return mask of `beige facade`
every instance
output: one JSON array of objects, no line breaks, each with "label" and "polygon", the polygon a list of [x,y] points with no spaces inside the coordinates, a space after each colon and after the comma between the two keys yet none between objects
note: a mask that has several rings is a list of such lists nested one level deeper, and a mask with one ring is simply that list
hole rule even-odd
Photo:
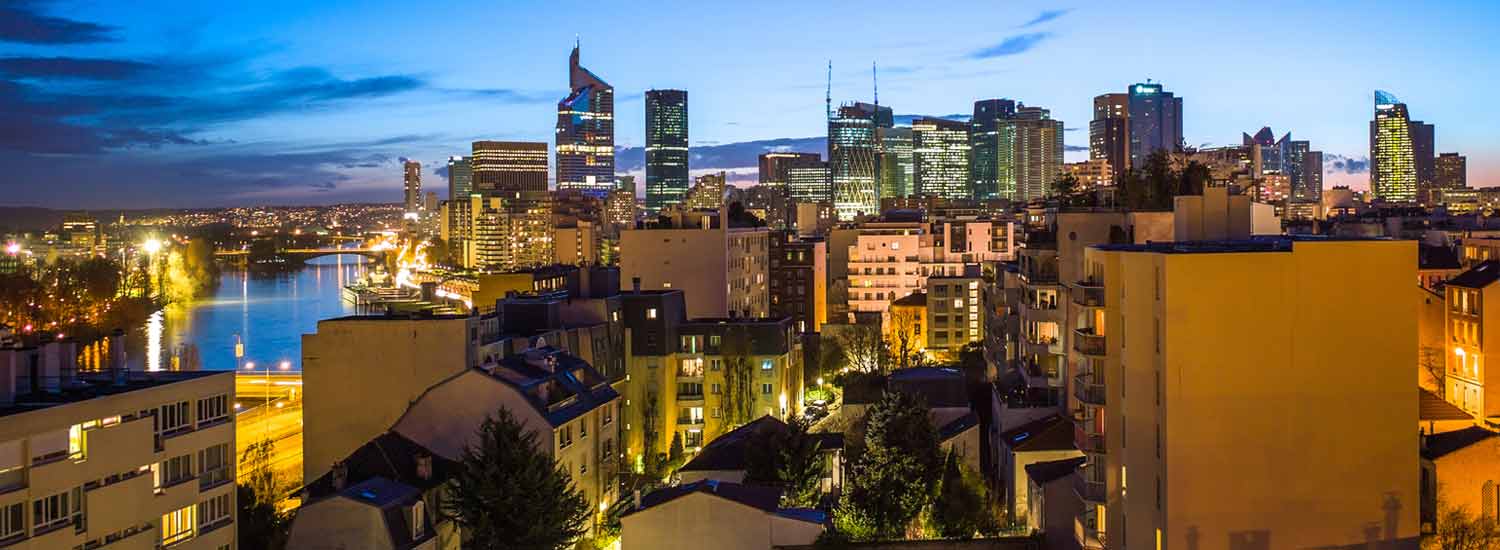
[{"label": "beige facade", "polygon": [[1500,418],[1500,393],[1492,397],[1487,390],[1500,388],[1500,375],[1490,368],[1487,351],[1500,349],[1500,331],[1490,327],[1500,316],[1500,284],[1495,284],[1500,274],[1500,262],[1483,262],[1465,273],[1449,281],[1445,289],[1446,295],[1444,333],[1444,399],[1479,419]]},{"label": "beige facade", "polygon": [[580,220],[568,227],[558,227],[553,230],[553,244],[554,256],[551,263],[565,265],[582,266],[599,265],[600,247],[598,226],[592,222],[584,220]]},{"label": "beige facade", "polygon": [[474,354],[480,338],[476,318],[463,316],[408,317],[365,316],[330,319],[318,322],[318,333],[303,335],[304,439],[303,480],[314,480],[328,472],[331,465],[379,434],[385,432],[426,388],[477,364]]},{"label": "beige facade", "polygon": [[[882,219],[865,222],[856,230],[853,243],[847,246],[847,303],[851,312],[882,312],[887,310],[891,301],[923,289],[930,276],[961,276],[966,265],[976,265],[981,262],[1010,260],[1015,254],[1014,226],[1011,222],[972,218],[959,218],[930,221]],[[830,250],[838,243],[830,238]]]},{"label": "beige facade", "polygon": [[683,289],[687,299],[687,313],[690,318],[740,316],[763,317],[769,314],[768,259],[771,233],[764,228],[725,228],[727,222],[711,211],[679,215],[672,227],[628,230],[621,233],[620,272],[622,290],[631,290],[636,279],[642,289]]},{"label": "beige facade", "polygon": [[653,550],[675,548],[712,548],[716,550],[770,550],[778,545],[811,545],[823,531],[822,523],[785,515],[705,492],[694,491],[670,501],[628,514],[622,518],[621,550]]},{"label": "beige facade", "polygon": [[0,540],[7,549],[64,549],[88,547],[139,549],[224,549],[236,547],[234,373],[186,372],[132,373],[80,373],[52,370],[54,377],[37,388],[31,377],[13,367],[31,361],[26,355],[37,350],[0,350],[0,371],[13,380],[0,414]]},{"label": "beige facade", "polygon": [[[1373,537],[1394,547],[1414,547],[1418,528],[1418,440],[1410,424],[1418,417],[1409,368],[1416,360],[1417,308],[1408,295],[1416,264],[1416,246],[1412,241],[1301,241],[1283,239],[1252,244],[1185,243],[1097,248],[1086,252],[1089,279],[1103,284],[1102,314],[1073,341],[1086,360],[1073,388],[1081,407],[1075,441],[1088,457],[1076,489],[1085,502],[1077,523],[1078,542],[1087,547],[1200,549],[1348,547],[1365,544]],[[1347,278],[1348,266],[1360,266],[1361,278]]]}]

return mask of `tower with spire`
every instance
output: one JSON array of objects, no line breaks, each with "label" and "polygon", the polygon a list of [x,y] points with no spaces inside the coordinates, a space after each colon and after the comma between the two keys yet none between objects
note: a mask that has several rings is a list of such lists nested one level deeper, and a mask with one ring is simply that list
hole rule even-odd
[{"label": "tower with spire", "polygon": [[614,186],[614,94],[612,86],[580,64],[580,43],[576,40],[569,59],[569,79],[570,93],[558,103],[555,151],[558,189],[575,189],[603,198]]}]

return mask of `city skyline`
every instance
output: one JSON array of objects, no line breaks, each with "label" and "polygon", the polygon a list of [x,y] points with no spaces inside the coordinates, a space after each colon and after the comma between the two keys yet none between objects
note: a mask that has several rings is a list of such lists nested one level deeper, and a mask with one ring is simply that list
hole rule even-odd
[{"label": "city skyline", "polygon": [[[1434,11],[1394,4],[1373,8],[1348,4],[1286,7],[1275,15],[1201,5],[1118,15],[1095,7],[1011,6],[989,8],[991,17],[968,17],[941,33],[913,33],[898,10],[866,10],[856,27],[890,39],[871,43],[815,30],[827,17],[798,18],[749,43],[751,30],[730,23],[751,14],[744,7],[710,10],[688,6],[664,21],[621,7],[600,8],[622,28],[583,29],[567,19],[544,17],[546,5],[464,6],[419,11],[393,4],[376,11],[365,6],[229,7],[227,12],[184,3],[144,15],[123,7],[27,1],[1,11],[0,60],[8,139],[0,139],[0,159],[12,167],[0,204],[72,208],[302,204],[401,200],[402,162],[421,161],[428,182],[445,182],[446,158],[466,153],[472,140],[552,141],[558,99],[567,93],[566,55],[577,40],[587,67],[616,88],[617,172],[644,181],[644,91],[653,88],[681,88],[692,94],[692,174],[727,170],[736,184],[755,180],[755,154],[782,143],[794,151],[823,151],[825,66],[831,59],[833,102],[873,101],[869,62],[880,63],[881,107],[891,106],[899,119],[970,112],[974,101],[1001,97],[1046,107],[1064,124],[1067,161],[1085,160],[1093,98],[1151,78],[1184,99],[1184,137],[1188,145],[1233,145],[1244,128],[1289,128],[1325,153],[1325,184],[1367,188],[1369,106],[1374,89],[1390,90],[1408,104],[1413,118],[1436,126],[1436,153],[1456,152],[1467,157],[1470,186],[1500,184],[1499,140],[1486,134],[1496,115],[1482,108],[1492,75],[1463,68],[1492,58],[1500,43],[1480,30],[1497,6],[1469,2]],[[435,12],[466,12],[465,22],[420,42],[367,40],[390,17],[430,20]],[[1233,28],[1184,24],[1135,48],[1113,47],[1150,12],[1158,25],[1236,17]],[[1212,60],[1251,53],[1287,59],[1276,79],[1252,78]],[[499,23],[508,47],[482,56],[463,55],[471,41],[491,35]],[[1396,16],[1409,25],[1374,36],[1353,30]],[[697,22],[686,34],[642,32],[686,21]],[[1381,56],[1380,49],[1403,42],[1409,55]],[[681,47],[711,37],[723,48]],[[1470,75],[1463,87],[1439,77]],[[672,60],[644,53],[673,50]]]}]

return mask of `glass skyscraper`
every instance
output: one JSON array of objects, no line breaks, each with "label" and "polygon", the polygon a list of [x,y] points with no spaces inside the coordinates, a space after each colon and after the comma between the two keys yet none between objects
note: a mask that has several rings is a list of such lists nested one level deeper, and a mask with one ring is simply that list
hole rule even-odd
[{"label": "glass skyscraper", "polygon": [[1000,198],[1001,158],[1006,155],[1001,152],[999,138],[1001,122],[1015,117],[1015,101],[1007,99],[988,99],[974,102],[973,114],[970,123],[970,193],[972,197],[982,199]]},{"label": "glass skyscraper", "polygon": [[876,125],[879,111],[857,104],[842,106],[828,123],[829,168],[835,212],[840,221],[852,220],[861,215],[875,215],[879,213],[880,198],[876,181],[876,162],[877,152]]},{"label": "glass skyscraper", "polygon": [[472,192],[472,180],[471,157],[461,156],[451,156],[448,160],[447,168],[448,188],[448,200],[467,200],[468,195]]},{"label": "glass skyscraper", "polygon": [[913,129],[909,127],[892,127],[888,128],[877,128],[877,136],[879,144],[878,167],[879,190],[882,198],[895,197],[905,197],[914,193],[914,181],[915,175]]},{"label": "glass skyscraper", "polygon": [[1107,160],[1112,174],[1112,179],[1116,180],[1130,169],[1128,132],[1129,114],[1129,95],[1124,93],[1107,93],[1095,97],[1093,103],[1093,116],[1089,128],[1089,136],[1090,160]]},{"label": "glass skyscraper", "polygon": [[557,189],[578,189],[597,197],[603,197],[615,187],[613,110],[614,104],[613,88],[579,64],[579,48],[575,45],[570,57],[570,94],[558,103],[558,116],[556,130]]},{"label": "glass skyscraper", "polygon": [[1414,202],[1417,198],[1417,170],[1411,132],[1412,126],[1406,105],[1389,92],[1376,90],[1374,119],[1370,122],[1370,188],[1375,198],[1396,202]]},{"label": "glass skyscraper", "polygon": [[923,196],[932,196],[953,199],[969,198],[970,194],[969,174],[970,162],[969,123],[936,118],[919,118],[912,122],[912,147],[914,163],[915,194]]},{"label": "glass skyscraper", "polygon": [[645,202],[648,209],[654,211],[682,202],[690,187],[689,172],[688,103],[687,92],[682,90],[649,90],[645,93],[646,123],[645,160],[646,182]]},{"label": "glass skyscraper", "polygon": [[1181,149],[1183,143],[1182,132],[1182,99],[1163,89],[1162,84],[1149,82],[1133,84],[1128,91],[1128,112],[1129,168],[1134,169],[1141,167],[1147,157],[1157,150],[1176,151]]}]

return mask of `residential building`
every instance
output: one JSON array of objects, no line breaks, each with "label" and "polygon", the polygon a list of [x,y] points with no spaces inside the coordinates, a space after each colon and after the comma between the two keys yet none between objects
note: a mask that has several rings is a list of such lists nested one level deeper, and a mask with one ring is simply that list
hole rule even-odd
[{"label": "residential building", "polygon": [[579,49],[576,44],[571,53],[569,63],[569,79],[570,93],[558,103],[558,116],[556,130],[557,189],[576,189],[602,197],[615,187],[614,159],[615,149],[613,116],[614,112],[614,91],[612,87],[579,63]]},{"label": "residential building", "polygon": [[694,186],[685,194],[682,204],[686,210],[719,210],[725,207],[725,195],[727,183],[727,174],[723,171],[694,177]]},{"label": "residential building", "polygon": [[1429,535],[1435,528],[1441,506],[1461,508],[1477,520],[1494,521],[1496,512],[1497,486],[1500,482],[1500,433],[1479,426],[1470,426],[1460,430],[1422,436],[1422,461],[1421,492],[1422,532]]},{"label": "residential building", "polygon": [[414,161],[404,161],[403,166],[404,178],[404,211],[409,217],[421,210],[421,163]]},{"label": "residential building", "polygon": [[[967,123],[939,118],[922,117],[913,121],[911,128],[915,194],[951,198],[965,198],[970,196],[969,181],[970,156],[969,129]],[[902,195],[881,195],[883,196],[906,196]]]},{"label": "residential building", "polygon": [[1373,197],[1391,202],[1413,202],[1417,200],[1418,182],[1417,163],[1412,132],[1412,125],[1406,105],[1387,92],[1375,90],[1374,118],[1370,124],[1370,187]]},{"label": "residential building", "polygon": [[987,99],[975,101],[970,124],[970,166],[971,187],[968,197],[980,199],[990,199],[1001,198],[999,189],[1002,171],[1008,171],[1008,164],[1002,169],[1002,160],[1009,159],[1009,152],[1002,152],[1001,129],[1002,122],[1014,118],[1016,111],[1016,102],[1008,99]]},{"label": "residential building", "polygon": [[980,290],[981,280],[979,264],[967,264],[961,273],[950,275],[935,275],[927,278],[925,292],[927,298],[925,323],[927,330],[926,350],[941,361],[956,362],[959,354],[967,344],[983,342],[986,327]]},{"label": "residential building", "polygon": [[[926,288],[926,281],[929,276],[962,275],[967,265],[989,260],[1009,259],[1015,250],[1014,222],[971,217],[948,218],[926,221],[917,213],[909,211],[892,211],[879,218],[866,221],[854,230],[852,243],[847,246],[847,301],[850,311],[871,312],[885,311],[891,301]],[[839,266],[839,259],[830,259],[830,265]],[[841,273],[832,273],[836,285]]]},{"label": "residential building", "polygon": [[763,550],[791,546],[812,545],[823,532],[828,519],[823,512],[810,509],[787,509],[779,506],[781,489],[706,479],[700,481],[659,489],[640,498],[637,506],[621,518],[621,549],[626,550],[642,550],[664,548],[697,548],[710,547],[726,550]]},{"label": "residential building", "polygon": [[570,224],[554,228],[552,242],[554,253],[552,264],[583,266],[597,265],[600,263],[601,236],[598,226],[594,221],[579,220]]},{"label": "residential building", "polygon": [[683,90],[648,90],[645,94],[646,122],[646,206],[648,210],[657,211],[665,207],[682,203],[689,188],[688,94]]},{"label": "residential building", "polygon": [[473,236],[467,241],[466,265],[481,272],[509,272],[552,263],[553,257],[551,196],[545,191],[497,191],[471,195],[469,209]]},{"label": "residential building", "polygon": [[[1416,302],[1404,299],[1370,300],[1370,296],[1408,296],[1417,260],[1414,242],[1389,240],[1299,240],[1288,236],[1252,240],[1103,245],[1085,251],[1085,278],[1102,287],[1102,307],[1089,323],[1075,329],[1074,347],[1086,358],[1072,384],[1078,404],[1076,443],[1087,457],[1075,489],[1085,504],[1074,529],[1079,543],[1087,548],[1192,546],[1200,541],[1227,541],[1239,547],[1341,547],[1365,545],[1373,535],[1393,547],[1415,547],[1418,531],[1417,435],[1410,424],[1418,418],[1416,401],[1411,398],[1417,327]],[[1243,337],[1269,326],[1316,327],[1292,336]],[[1327,389],[1319,399],[1287,390],[1286,372],[1299,373],[1298,387]],[[1314,435],[1330,425],[1359,426],[1332,438]],[[1364,276],[1329,285],[1352,265],[1361,265]],[[1233,472],[1232,487],[1200,481]]]},{"label": "residential building", "polygon": [[1046,549],[1073,549],[1079,546],[1073,535],[1075,512],[1082,505],[1073,489],[1078,467],[1085,459],[1080,457],[1033,463],[1025,466],[1030,508],[1026,516],[1026,526],[1032,533],[1040,533]]},{"label": "residential building", "polygon": [[769,316],[790,318],[796,333],[819,332],[823,324],[828,321],[827,300],[828,287],[827,244],[824,239],[813,237],[799,237],[789,232],[778,232],[771,235],[769,257]]},{"label": "residential building", "polygon": [[1064,164],[1064,173],[1073,176],[1087,189],[1097,189],[1114,186],[1114,173],[1107,159],[1091,159],[1084,161]]},{"label": "residential building", "polygon": [[307,484],[304,490],[306,500],[299,509],[291,526],[286,546],[290,550],[335,550],[348,548],[460,550],[462,541],[459,527],[441,508],[448,482],[457,474],[460,463],[440,456],[395,432],[386,432],[367,443],[338,463],[338,470]]},{"label": "residential building", "polygon": [[[77,344],[64,339],[36,347],[0,348],[0,419],[0,487],[0,537],[9,548],[89,548],[102,547],[210,549],[234,548],[237,543],[235,469],[237,465],[234,373],[201,371],[125,371],[123,353],[110,360],[105,371],[80,371]],[[109,347],[124,346],[116,339]]]},{"label": "residential building", "polygon": [[1089,160],[1104,160],[1112,169],[1111,182],[1131,169],[1130,160],[1129,120],[1130,106],[1130,93],[1108,93],[1097,96],[1093,99],[1093,116],[1089,128]]},{"label": "residential building", "polygon": [[617,236],[620,231],[634,227],[637,216],[637,208],[636,195],[634,189],[617,189],[610,192],[606,198],[603,224],[609,236]]},{"label": "residential building", "polygon": [[1439,189],[1451,190],[1467,188],[1466,167],[1466,157],[1455,153],[1443,153],[1435,159],[1434,167],[1435,173],[1434,186]]},{"label": "residential building", "polygon": [[915,193],[914,129],[910,127],[883,127],[876,130],[879,146],[877,171],[879,192],[882,198],[893,197],[904,197]]},{"label": "residential building", "polygon": [[[699,451],[676,472],[680,483],[687,484],[705,480],[714,480],[733,483],[743,483],[748,468],[747,455],[753,446],[762,445],[770,438],[786,434],[789,430],[787,423],[772,416],[761,416],[714,439]],[[842,438],[841,434],[825,432],[807,434],[819,441],[819,452],[824,458],[825,465],[821,488],[825,494],[841,486],[843,477]]]},{"label": "residential building", "polygon": [[[893,371],[888,375],[887,389],[919,396],[928,408],[928,417],[937,432],[940,452],[953,455],[965,469],[977,473],[989,471],[986,467],[985,454],[979,419],[967,390],[964,375],[955,368],[933,367],[913,367]],[[860,408],[857,404],[850,412]]]},{"label": "residential building", "polygon": [[[1062,415],[1051,415],[1044,418],[1009,428],[1000,434],[999,440],[1000,452],[998,457],[1001,487],[1004,493],[1003,497],[1012,522],[1027,523],[1033,520],[1029,515],[1033,508],[1027,473],[1028,467],[1034,464],[1060,460],[1081,459],[1084,454],[1074,447],[1074,429],[1072,421]],[[1082,460],[1074,460],[1074,467],[1081,466]],[[1070,531],[1072,517],[1067,517],[1067,523]]]},{"label": "residential building", "polygon": [[688,295],[688,316],[693,318],[738,316],[763,317],[769,314],[769,287],[767,275],[770,233],[765,227],[755,227],[746,220],[734,220],[722,209],[718,212],[676,212],[656,223],[621,232],[620,249],[621,290],[633,290],[636,284],[645,289],[680,289]]},{"label": "residential building", "polygon": [[1142,166],[1147,158],[1156,151],[1163,150],[1170,152],[1180,150],[1183,146],[1182,98],[1164,90],[1162,84],[1148,82],[1131,85],[1127,93],[1127,134],[1129,159],[1125,166],[1127,170]]},{"label": "residential building", "polygon": [[1500,349],[1500,331],[1490,330],[1486,320],[1500,319],[1500,285],[1495,284],[1500,278],[1500,261],[1486,260],[1444,283],[1446,301],[1445,344],[1446,386],[1444,396],[1450,402],[1479,419],[1500,417],[1500,396],[1488,396],[1488,389],[1500,388],[1500,376],[1493,375],[1488,366],[1486,351]]},{"label": "residential building", "polygon": [[850,221],[862,216],[877,215],[879,206],[879,191],[876,180],[876,164],[878,148],[876,133],[878,110],[868,109],[863,104],[843,105],[828,123],[828,168],[833,201],[839,221]]},{"label": "residential building", "polygon": [[763,220],[769,228],[775,231],[787,230],[792,224],[794,214],[793,209],[794,204],[789,201],[784,187],[773,187],[762,184],[739,190],[742,197],[742,206],[749,212]]}]

